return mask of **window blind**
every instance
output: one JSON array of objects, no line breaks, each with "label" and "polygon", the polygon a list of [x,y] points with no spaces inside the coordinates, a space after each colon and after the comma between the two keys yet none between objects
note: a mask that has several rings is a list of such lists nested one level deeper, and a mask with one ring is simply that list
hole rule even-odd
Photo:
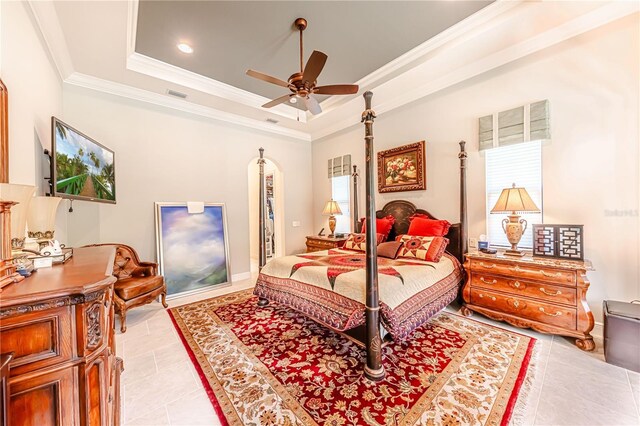
[{"label": "window blind", "polygon": [[350,196],[350,175],[346,175],[334,177],[331,179],[332,187],[332,199],[338,203],[342,212],[342,215],[336,215],[336,226],[335,233],[349,233],[351,228]]},{"label": "window blind", "polygon": [[507,217],[506,213],[491,214],[490,212],[496,203],[502,190],[509,187],[514,183],[519,187],[524,187],[540,210],[541,213],[524,214],[520,216],[527,221],[528,225],[518,247],[523,248],[533,248],[532,224],[542,223],[542,178],[541,141],[533,141],[487,150],[485,157],[486,165],[486,211],[487,235],[491,245],[504,246],[510,246],[502,227],[502,220]]},{"label": "window blind", "polygon": [[479,118],[479,150],[485,150],[500,147],[536,140],[545,140],[551,138],[550,131],[549,108],[548,100],[544,100]]},{"label": "window blind", "polygon": [[350,176],[351,172],[351,155],[345,155],[328,160],[328,178],[343,176]]}]

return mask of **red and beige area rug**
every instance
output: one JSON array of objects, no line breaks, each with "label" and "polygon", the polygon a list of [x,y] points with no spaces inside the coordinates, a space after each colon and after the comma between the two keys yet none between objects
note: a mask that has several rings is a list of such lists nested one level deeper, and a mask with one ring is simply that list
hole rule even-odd
[{"label": "red and beige area rug", "polygon": [[222,423],[229,425],[432,425],[508,425],[524,406],[524,389],[533,369],[531,362],[535,339],[449,313],[441,313],[416,331],[403,343],[392,342],[383,349],[386,378],[378,383],[363,378],[365,351],[348,339],[284,307],[272,304],[265,308],[256,307],[257,300],[248,290],[171,309],[170,314]]}]

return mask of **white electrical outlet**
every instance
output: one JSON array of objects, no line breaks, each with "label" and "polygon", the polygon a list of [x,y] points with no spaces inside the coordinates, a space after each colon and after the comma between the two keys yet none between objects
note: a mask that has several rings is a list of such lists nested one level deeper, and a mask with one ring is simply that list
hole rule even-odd
[{"label": "white electrical outlet", "polygon": [[476,238],[469,238],[469,246],[472,248],[477,248],[478,246],[478,239]]},{"label": "white electrical outlet", "polygon": [[299,227],[301,226],[301,222],[299,221],[293,221],[292,224],[293,227]]}]

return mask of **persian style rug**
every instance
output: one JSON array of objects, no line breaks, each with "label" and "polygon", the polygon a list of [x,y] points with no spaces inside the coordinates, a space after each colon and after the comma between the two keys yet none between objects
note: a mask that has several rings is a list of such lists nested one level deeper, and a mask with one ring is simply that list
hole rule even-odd
[{"label": "persian style rug", "polygon": [[392,342],[382,349],[386,378],[378,383],[362,377],[366,351],[351,340],[326,328],[287,308],[273,303],[263,309],[256,305],[257,298],[247,290],[170,309],[169,313],[194,364],[223,425],[416,425],[507,425],[524,409],[526,388],[530,385],[535,339],[449,313],[441,313],[417,330],[403,343]]}]

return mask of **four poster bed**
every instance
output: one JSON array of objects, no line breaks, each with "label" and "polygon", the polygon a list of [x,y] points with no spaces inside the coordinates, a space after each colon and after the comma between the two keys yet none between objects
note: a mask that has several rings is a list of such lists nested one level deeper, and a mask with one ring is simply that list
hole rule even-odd
[{"label": "four poster bed", "polygon": [[[373,380],[381,380],[383,376],[381,327],[389,333],[384,339],[405,340],[415,330],[456,298],[464,278],[464,273],[461,264],[467,241],[465,172],[466,166],[465,142],[460,142],[460,223],[452,224],[443,235],[448,241],[445,253],[435,253],[428,247],[421,252],[428,260],[412,256],[424,246],[412,246],[412,237],[400,237],[408,233],[412,217],[422,215],[435,219],[431,214],[407,201],[400,200],[389,202],[380,211],[375,211],[374,183],[375,177],[372,127],[375,115],[371,107],[372,92],[365,92],[366,108],[362,116],[365,127],[365,161],[366,211],[364,237],[353,237],[352,244],[344,248],[277,258],[265,265],[264,211],[260,210],[260,272],[254,292],[259,298],[259,306],[265,306],[271,301],[285,305],[336,331],[344,333],[358,341],[366,348],[367,358],[364,375]],[[381,252],[385,257],[378,256],[377,247],[378,240],[394,241],[398,237],[405,241],[396,252],[407,255],[397,257]],[[395,219],[387,236],[376,233],[376,218],[382,219],[391,216]],[[263,149],[258,162],[260,170],[260,206],[264,206],[264,193],[262,189],[264,174]],[[358,194],[357,174],[354,166],[354,194]],[[358,217],[356,196],[354,196],[354,218]],[[361,224],[355,221],[354,226],[358,231]]]}]

